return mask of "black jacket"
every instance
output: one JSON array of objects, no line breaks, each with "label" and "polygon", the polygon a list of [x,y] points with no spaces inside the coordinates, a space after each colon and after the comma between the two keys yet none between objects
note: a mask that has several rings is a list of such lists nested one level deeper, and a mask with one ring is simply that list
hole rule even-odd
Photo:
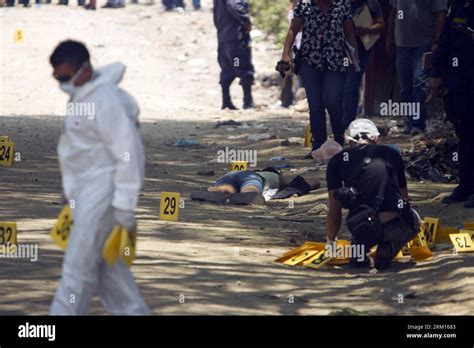
[{"label": "black jacket", "polygon": [[432,60],[433,67],[431,75],[435,77],[443,77],[446,85],[450,89],[456,89],[459,81],[466,78],[470,79],[474,78],[474,40],[469,32],[467,28],[474,29],[474,0],[455,0],[452,5],[439,40],[438,49],[434,52]]},{"label": "black jacket", "polygon": [[243,39],[243,26],[250,21],[250,17],[248,13],[248,4],[247,0],[214,0],[214,6],[213,10],[214,22],[218,32],[218,41],[219,43]]}]

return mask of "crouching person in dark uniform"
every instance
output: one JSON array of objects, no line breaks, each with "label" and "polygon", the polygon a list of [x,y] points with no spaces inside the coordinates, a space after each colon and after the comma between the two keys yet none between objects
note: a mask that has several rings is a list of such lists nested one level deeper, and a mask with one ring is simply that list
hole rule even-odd
[{"label": "crouching person in dark uniform", "polygon": [[352,122],[349,127],[349,142],[350,148],[345,149],[333,157],[330,161],[327,168],[327,180],[329,199],[329,210],[327,218],[327,233],[328,243],[334,242],[342,223],[342,207],[350,210],[346,221],[353,238],[352,243],[362,245],[361,249],[365,255],[351,255],[351,265],[370,265],[370,260],[366,256],[372,247],[377,245],[377,250],[375,258],[375,268],[380,269],[385,269],[389,267],[392,260],[402,248],[417,235],[420,225],[420,219],[408,202],[408,192],[403,161],[398,151],[388,146],[377,145],[379,133],[374,123],[367,119],[359,119]]},{"label": "crouching person in dark uniform", "polygon": [[465,208],[474,208],[474,116],[472,104],[474,100],[474,0],[454,0],[445,24],[439,41],[437,50],[433,53],[431,77],[428,82],[433,96],[443,97],[444,104],[448,118],[454,125],[459,139],[459,165],[460,173],[459,184],[450,196],[444,198],[443,203],[455,203],[464,202]]},{"label": "crouching person in dark uniform", "polygon": [[215,25],[217,29],[218,39],[218,62],[221,69],[220,82],[222,89],[223,102],[222,109],[228,108],[233,110],[238,109],[232,104],[230,93],[230,85],[236,77],[240,77],[240,84],[242,85],[244,94],[244,101],[243,108],[248,109],[254,107],[252,95],[252,86],[254,79],[254,68],[252,64],[250,41],[251,20],[248,11],[248,4],[246,0],[214,0],[214,7],[213,12]]}]

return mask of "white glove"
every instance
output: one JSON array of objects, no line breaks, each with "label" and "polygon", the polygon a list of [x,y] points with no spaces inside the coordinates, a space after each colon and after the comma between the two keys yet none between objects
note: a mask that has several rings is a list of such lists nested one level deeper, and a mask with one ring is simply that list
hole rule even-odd
[{"label": "white glove", "polygon": [[133,211],[128,211],[115,208],[114,207],[113,216],[115,224],[119,225],[125,228],[130,232],[132,232],[136,231],[137,225],[135,215]]}]

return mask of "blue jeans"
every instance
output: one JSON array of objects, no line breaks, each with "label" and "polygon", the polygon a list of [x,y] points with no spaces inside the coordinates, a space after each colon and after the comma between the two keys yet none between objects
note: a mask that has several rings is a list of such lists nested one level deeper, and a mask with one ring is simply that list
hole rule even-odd
[{"label": "blue jeans", "polygon": [[235,171],[229,172],[225,174],[217,180],[214,186],[229,185],[233,186],[236,192],[241,192],[243,188],[250,186],[256,187],[260,193],[263,193],[264,187],[264,180],[259,175],[252,171],[247,170],[245,171]]},{"label": "blue jeans", "polygon": [[347,71],[346,76],[344,90],[343,109],[344,107],[344,127],[347,128],[351,122],[355,120],[357,115],[360,97],[360,90],[362,82],[363,77],[367,67],[370,56],[371,51],[367,51],[359,39],[358,42],[358,48],[360,60],[360,64],[361,72],[356,72],[352,67]]},{"label": "blue jeans", "polygon": [[426,107],[425,103],[428,94],[427,79],[427,72],[422,67],[422,58],[424,53],[431,51],[431,46],[419,47],[397,47],[397,54],[396,61],[400,86],[401,102],[419,103],[420,107],[420,112],[419,119],[415,119],[413,116],[409,116],[406,122],[408,129],[415,127],[425,131],[426,125]]},{"label": "blue jeans", "polygon": [[345,72],[321,71],[314,68],[303,59],[299,73],[305,89],[308,100],[310,115],[310,124],[313,138],[312,143],[313,150],[318,149],[327,140],[326,119],[326,109],[329,114],[334,140],[343,146],[344,141],[343,106],[343,100],[345,77]]}]

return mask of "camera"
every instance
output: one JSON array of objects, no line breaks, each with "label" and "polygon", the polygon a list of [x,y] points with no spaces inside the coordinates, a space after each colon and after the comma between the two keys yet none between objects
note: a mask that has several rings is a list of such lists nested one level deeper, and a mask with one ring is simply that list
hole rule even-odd
[{"label": "camera", "polygon": [[344,209],[350,209],[355,206],[356,203],[359,196],[359,194],[355,187],[342,187],[335,191],[335,197],[341,204]]}]

